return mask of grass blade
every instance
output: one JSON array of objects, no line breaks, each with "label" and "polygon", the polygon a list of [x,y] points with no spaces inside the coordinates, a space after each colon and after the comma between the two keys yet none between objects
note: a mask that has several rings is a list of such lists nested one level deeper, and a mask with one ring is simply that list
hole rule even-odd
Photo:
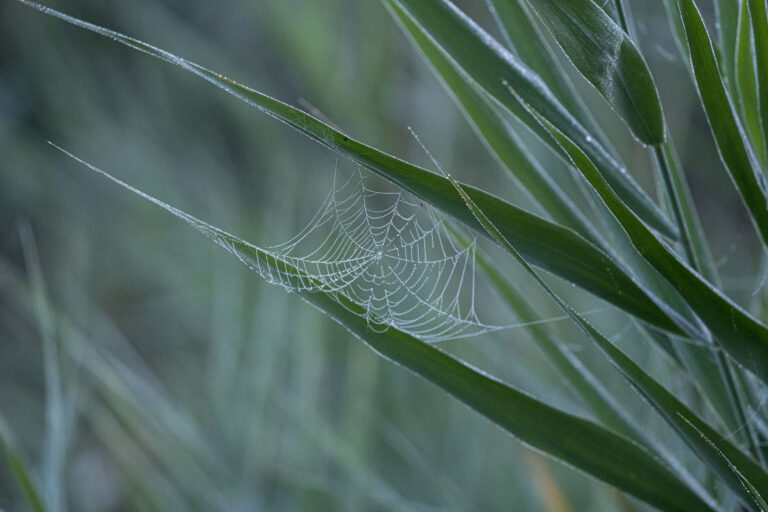
[{"label": "grass blade", "polygon": [[556,222],[572,229],[597,245],[601,245],[600,238],[586,219],[549,174],[545,172],[524,147],[523,143],[503,118],[482,94],[485,94],[474,87],[467,76],[461,73],[429,38],[426,34],[403,10],[394,0],[388,0],[387,6],[447,88],[452,94],[481,139],[504,166],[522,185],[529,193],[531,198]]},{"label": "grass blade", "polygon": [[718,59],[724,71],[725,78],[725,82],[729,84],[735,79],[734,69],[734,48],[736,48],[738,17],[739,19],[739,7],[737,1],[731,0],[714,0],[715,16],[717,35],[717,45]]},{"label": "grass blade", "polygon": [[[535,264],[578,285],[622,309],[664,330],[679,334],[697,332],[687,322],[668,308],[656,297],[645,290],[610,257],[572,231],[515,207],[493,195],[476,188],[464,186],[472,198],[487,211],[504,220],[502,230],[508,238],[520,244],[521,250]],[[351,159],[368,169],[388,179],[484,234],[485,232],[454,192],[451,183],[447,179],[394,157],[353,139],[332,127],[297,109],[179,57],[127,36],[83,21],[46,7],[23,0],[18,0],[42,12],[114,40],[132,48],[180,67],[221,88],[270,116],[281,121],[330,149]]]},{"label": "grass blade", "polygon": [[744,130],[738,118],[729,94],[723,82],[709,35],[700,14],[693,0],[678,0],[684,22],[695,80],[702,102],[722,160],[751,215],[754,224],[764,243],[768,245],[768,185]]},{"label": "grass blade", "polygon": [[605,177],[624,199],[642,218],[656,229],[673,238],[677,236],[676,229],[647,195],[606,150],[557,99],[536,73],[522,64],[507,50],[448,0],[395,0],[408,14],[457,65],[500,104],[523,121],[558,153],[562,154],[560,148],[553,144],[522,105],[508,93],[504,83],[508,82],[519,91],[521,97],[565,133],[580,144],[595,162]]},{"label": "grass blade", "polygon": [[764,165],[768,165],[768,120],[768,7],[765,0],[749,0],[748,5],[753,28],[755,49],[755,57],[758,78],[757,95],[759,99],[760,119],[763,137],[763,144],[764,152],[761,156]]},{"label": "grass blade", "polygon": [[686,264],[655,235],[621,200],[602,177],[588,157],[569,139],[550,124],[542,117],[538,117],[569,154],[576,168],[580,170],[624,228],[638,251],[646,258],[667,281],[675,287],[729,354],[738,362],[753,372],[764,381],[768,382],[768,328],[731,300],[725,296],[693,269]]},{"label": "grass blade", "polygon": [[716,442],[710,439],[691,422],[681,415],[690,426],[694,430],[709,444],[714,452],[724,459],[754,502],[759,508],[760,512],[768,512],[768,505],[758,489],[750,480],[726,455]]},{"label": "grass blade", "polygon": [[[594,423],[553,408],[506,384],[477,370],[437,348],[386,325],[379,325],[366,317],[364,308],[341,295],[322,292],[301,291],[302,298],[336,320],[380,355],[407,368],[463,402],[527,444],[611,484],[664,511],[700,511],[713,510],[702,499],[642,448]],[[301,271],[252,245],[164,203],[134,188],[83,162],[94,170],[103,174],[122,186],[172,213],[229,250],[245,263],[273,266],[283,272],[300,275]]]},{"label": "grass blade", "polygon": [[587,81],[593,85],[626,123],[634,135],[644,144],[657,145],[665,141],[665,128],[659,95],[647,65],[627,33],[618,26],[604,10],[591,0],[528,0],[529,4],[549,30],[566,55]]},{"label": "grass blade", "polygon": [[766,156],[760,117],[755,56],[755,49],[753,39],[753,34],[748,0],[742,0],[739,13],[738,31],[734,73],[736,77],[735,86],[735,96],[748,135],[758,158],[762,164],[766,164]]},{"label": "grass blade", "polygon": [[[718,444],[727,453],[730,460],[737,460],[740,466],[748,472],[750,481],[762,492],[768,491],[768,474],[755,462],[734,445],[718,434],[716,430],[696,415],[613,344],[559,297],[527,262],[491,221],[466,194],[458,183],[452,181],[454,187],[463,199],[468,208],[494,239],[498,239],[503,248],[515,258],[534,279],[537,283],[597,346],[635,388],[659,413],[680,436],[714,472],[748,503],[752,498],[742,484],[725,461],[711,450],[708,443],[698,433],[703,431],[708,438],[717,440]],[[690,425],[695,425],[697,432],[691,432]],[[593,165],[594,174],[599,174]]]}]

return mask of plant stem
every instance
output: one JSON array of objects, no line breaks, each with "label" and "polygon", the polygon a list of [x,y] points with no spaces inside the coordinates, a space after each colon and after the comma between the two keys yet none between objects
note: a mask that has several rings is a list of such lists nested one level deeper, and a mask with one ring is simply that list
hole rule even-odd
[{"label": "plant stem", "polygon": [[682,210],[679,196],[673,183],[669,164],[666,154],[663,150],[662,146],[654,146],[653,149],[656,160],[661,173],[666,190],[680,234],[680,242],[685,252],[686,258],[691,266],[695,269],[700,272],[700,265],[692,246],[690,233],[688,225],[685,221]]}]

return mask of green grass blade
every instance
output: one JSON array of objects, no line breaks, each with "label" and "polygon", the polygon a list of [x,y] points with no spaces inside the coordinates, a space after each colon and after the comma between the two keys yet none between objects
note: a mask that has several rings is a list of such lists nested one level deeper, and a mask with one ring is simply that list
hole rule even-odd
[{"label": "green grass blade", "polygon": [[600,246],[600,238],[587,220],[549,174],[545,172],[525,148],[522,141],[503,118],[478,89],[472,86],[470,79],[459,70],[428,37],[424,31],[410,18],[394,0],[388,0],[387,7],[411,38],[413,42],[453,96],[481,139],[504,166],[520,183],[529,193],[531,198],[557,223],[570,228]]},{"label": "green grass blade", "polygon": [[748,135],[755,151],[756,155],[764,166],[766,163],[765,146],[760,119],[755,56],[755,49],[753,41],[753,32],[748,4],[748,0],[742,0],[739,13],[738,31],[734,73],[736,77],[735,86],[735,96]]},{"label": "green grass blade", "polygon": [[602,177],[588,157],[569,139],[557,130],[543,118],[538,117],[572,158],[574,164],[594,188],[614,215],[619,220],[637,249],[669,283],[674,286],[729,354],[738,362],[753,372],[764,381],[768,382],[768,328],[731,300],[721,293],[698,273],[684,262],[655,235],[621,200]]},{"label": "green grass blade", "polygon": [[709,35],[700,14],[693,0],[679,0],[680,7],[685,27],[695,80],[702,102],[722,160],[742,198],[764,243],[768,245],[768,185],[744,130],[738,118],[729,94],[723,82]]},{"label": "green grass blade", "polygon": [[734,67],[734,60],[737,36],[737,27],[739,15],[739,10],[738,1],[730,0],[714,0],[715,16],[715,22],[717,34],[717,57],[724,71],[726,84],[730,84],[735,80]]},{"label": "green grass blade", "polygon": [[739,467],[731,461],[715,441],[711,440],[692,423],[683,417],[689,424],[691,428],[695,430],[711,447],[714,452],[724,459],[754,502],[759,508],[760,512],[768,512],[768,505],[757,487],[750,480]]},{"label": "green grass blade", "polygon": [[628,35],[593,0],[528,0],[529,5],[534,10],[576,68],[600,93],[610,105],[627,124],[634,135],[644,144],[657,145],[665,141],[665,128],[659,95],[647,65],[641,54]]},{"label": "green grass blade", "polygon": [[763,148],[764,152],[761,156],[763,159],[763,165],[768,165],[768,120],[768,7],[765,0],[749,0],[749,10],[753,28],[755,48],[755,58],[757,70],[758,82],[758,93],[761,125],[763,137]]},{"label": "green grass blade", "polygon": [[562,68],[550,50],[524,0],[485,0],[489,7],[502,31],[508,45],[520,60],[536,72],[560,101],[573,112],[577,112],[574,92]]},{"label": "green grass blade", "polygon": [[[466,194],[458,183],[452,181],[454,187],[463,199],[468,208],[494,239],[498,239],[503,248],[512,255],[534,279],[537,283],[597,346],[635,388],[659,413],[702,460],[735,492],[748,502],[753,498],[747,493],[740,479],[736,477],[727,463],[710,449],[709,444],[698,433],[703,432],[711,439],[715,439],[730,459],[738,461],[740,467],[749,473],[749,480],[762,492],[768,489],[768,474],[754,461],[737,447],[718,434],[716,430],[696,415],[599,332],[552,290],[535,270],[526,261],[486,215]],[[697,431],[692,431],[689,425],[695,425]],[[592,165],[594,175],[599,174]],[[563,137],[563,141],[574,145]],[[586,162],[590,161],[581,153]],[[546,125],[550,130],[552,125]]]},{"label": "green grass blade", "polygon": [[[487,211],[504,220],[502,229],[506,236],[520,244],[521,250],[534,264],[570,281],[624,310],[664,330],[680,334],[697,332],[686,321],[664,306],[660,300],[645,290],[610,257],[572,231],[515,207],[493,195],[476,188],[465,186],[472,198]],[[401,160],[355,140],[304,112],[179,57],[127,36],[77,19],[40,5],[24,1],[26,5],[85,29],[92,31],[147,54],[178,66],[221,88],[270,116],[285,123],[323,145],[355,161],[364,167],[386,178],[427,201],[484,234],[484,231],[454,192],[450,182],[443,177]]]},{"label": "green grass blade", "polygon": [[[302,298],[336,320],[380,355],[407,368],[463,402],[527,444],[577,468],[665,511],[705,511],[713,509],[644,449],[622,437],[591,422],[551,407],[508,385],[475,369],[434,346],[421,341],[389,326],[376,324],[366,317],[364,308],[341,295],[306,291],[301,292]],[[300,270],[252,245],[164,203],[128,185],[89,165],[92,169],[103,174],[122,186],[172,213],[229,250],[245,263],[252,265],[268,265],[292,275],[302,275]]]},{"label": "green grass blade", "polygon": [[678,235],[675,228],[625,170],[564,106],[557,99],[537,74],[514,58],[512,54],[467,16],[447,0],[395,0],[408,14],[453,61],[500,104],[523,121],[560,155],[562,150],[553,144],[518,100],[511,95],[504,84],[508,83],[518,90],[521,97],[565,133],[584,147],[606,178],[625,200],[645,221],[666,235],[674,238]]}]

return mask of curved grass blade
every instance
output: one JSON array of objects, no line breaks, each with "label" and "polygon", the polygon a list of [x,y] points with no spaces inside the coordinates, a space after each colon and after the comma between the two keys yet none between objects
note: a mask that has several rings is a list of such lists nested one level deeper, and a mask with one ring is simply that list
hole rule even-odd
[{"label": "curved grass blade", "polygon": [[459,67],[500,104],[516,116],[553,148],[556,153],[562,155],[561,149],[552,143],[535,120],[517,100],[509,95],[504,82],[510,83],[520,92],[520,96],[555,125],[579,143],[591,157],[605,177],[634,211],[657,230],[672,238],[676,238],[677,230],[626,171],[563,105],[557,99],[538,75],[518,61],[513,55],[448,0],[395,0],[403,9]]},{"label": "curved grass blade", "polygon": [[738,26],[739,10],[738,2],[733,0],[713,0],[715,11],[715,23],[717,34],[717,56],[725,75],[724,81],[728,84],[733,83],[735,79],[734,66],[734,61]]},{"label": "curved grass blade", "polygon": [[445,86],[450,92],[481,139],[509,172],[523,186],[530,196],[554,221],[575,231],[600,247],[603,243],[589,222],[557,184],[551,176],[545,172],[525,148],[521,140],[483,94],[472,85],[469,78],[461,73],[394,0],[387,0],[387,7],[403,28]]},{"label": "curved grass blade", "polygon": [[760,118],[756,68],[755,49],[753,41],[753,33],[748,4],[748,0],[741,0],[738,25],[737,42],[734,71],[736,77],[735,84],[735,96],[746,130],[756,154],[762,165],[766,165],[766,157],[765,146]]},{"label": "curved grass blade", "polygon": [[548,29],[565,54],[584,77],[596,88],[609,104],[627,124],[635,137],[645,144],[657,145],[665,141],[665,128],[659,95],[645,60],[626,32],[619,27],[604,10],[591,0],[527,0],[530,6]]},{"label": "curved grass blade", "polygon": [[681,416],[702,438],[706,440],[713,450],[726,461],[730,468],[739,479],[741,483],[761,512],[768,512],[768,505],[765,500],[756,487],[744,474],[723,452],[714,441],[710,439],[694,425],[681,414]]},{"label": "curved grass blade", "polygon": [[760,119],[763,137],[763,144],[764,152],[761,156],[763,159],[763,165],[768,165],[768,129],[768,5],[766,5],[766,0],[749,0],[748,5],[753,28],[755,48],[755,59],[757,71],[758,82],[757,86],[759,102]]},{"label": "curved grass blade", "polygon": [[729,94],[723,82],[709,35],[699,12],[693,0],[678,0],[684,23],[696,85],[706,113],[722,160],[742,198],[751,216],[753,222],[764,243],[768,245],[768,184],[749,142],[748,138],[739,120]]},{"label": "curved grass blade", "polygon": [[[377,324],[371,319],[366,319],[365,309],[341,294],[300,291],[302,298],[334,319],[381,356],[403,366],[439,387],[486,417],[528,445],[610,484],[664,511],[677,512],[709,511],[713,510],[706,502],[684,484],[667,468],[636,444],[592,422],[569,414],[545,404],[514,388],[474,368],[432,345],[425,343],[390,326]],[[177,216],[250,265],[267,265],[293,275],[302,275],[299,269],[230,234],[201,221],[142,192],[68,153],[72,157],[118,184]]]},{"label": "curved grass blade", "polygon": [[[475,204],[458,183],[452,180],[454,187],[465,202],[468,208],[494,239],[497,239],[504,249],[513,256],[534,279],[537,283],[597,346],[635,388],[659,413],[701,459],[735,492],[749,503],[752,497],[745,489],[741,481],[731,470],[730,466],[718,455],[711,450],[708,443],[697,433],[702,431],[711,439],[716,439],[718,444],[731,461],[736,461],[759,492],[768,491],[768,474],[754,461],[734,445],[718,434],[716,430],[700,418],[607,339],[553,291],[498,229],[486,214]],[[692,432],[689,427],[692,423],[699,432]]]},{"label": "curved grass blade", "polygon": [[655,235],[621,200],[602,177],[593,164],[580,148],[543,118],[538,118],[551,131],[552,135],[570,156],[575,166],[582,173],[624,228],[636,248],[682,296],[725,349],[733,358],[764,381],[768,382],[768,328],[723,294],[686,264]]},{"label": "curved grass blade", "polygon": [[[520,244],[522,252],[535,264],[574,283],[635,316],[672,333],[698,335],[695,328],[643,288],[610,257],[572,231],[515,207],[493,195],[476,188],[465,186],[472,198],[487,211],[504,220],[502,228],[506,236]],[[319,143],[408,190],[484,234],[482,228],[456,195],[449,181],[440,176],[375,149],[348,136],[302,111],[165,51],[124,35],[72,17],[49,8],[24,0],[18,0],[26,5],[80,27],[94,32],[154,57],[176,65],[202,78],[274,118],[285,123]]]}]

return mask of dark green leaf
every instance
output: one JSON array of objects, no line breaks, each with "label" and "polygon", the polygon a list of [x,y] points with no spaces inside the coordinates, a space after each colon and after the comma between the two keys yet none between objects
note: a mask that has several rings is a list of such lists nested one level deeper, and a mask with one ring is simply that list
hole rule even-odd
[{"label": "dark green leaf", "polygon": [[529,4],[549,30],[564,52],[581,73],[603,96],[628,125],[635,136],[643,143],[654,145],[662,144],[665,139],[665,127],[658,93],[647,65],[627,33],[623,30],[592,0],[528,0]]}]

